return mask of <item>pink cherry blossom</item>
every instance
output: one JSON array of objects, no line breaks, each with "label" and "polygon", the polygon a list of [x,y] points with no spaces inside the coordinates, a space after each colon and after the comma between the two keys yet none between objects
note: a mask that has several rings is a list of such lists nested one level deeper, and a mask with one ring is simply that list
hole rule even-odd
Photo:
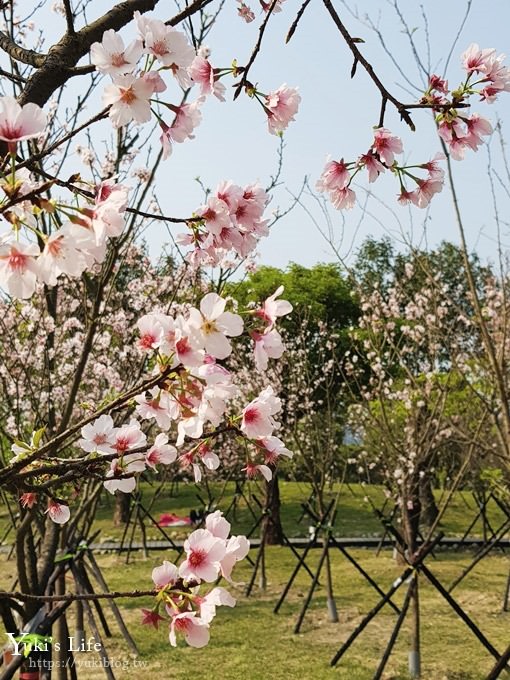
[{"label": "pink cherry blossom", "polygon": [[429,161],[421,165],[422,168],[427,170],[429,174],[429,179],[435,179],[442,180],[445,174],[443,168],[440,167],[439,162],[444,160],[447,158],[443,153],[439,152]]},{"label": "pink cherry blossom", "polygon": [[206,228],[211,234],[220,235],[223,229],[228,228],[231,223],[229,208],[227,204],[222,200],[214,196],[213,196],[208,199],[207,204],[200,206],[196,212],[197,216],[203,218],[206,224]]},{"label": "pink cherry blossom", "polygon": [[8,293],[14,297],[24,299],[30,298],[34,293],[37,280],[38,268],[36,256],[40,254],[39,247],[35,244],[31,244],[8,242],[0,243],[0,285],[6,289]]},{"label": "pink cherry blossom", "polygon": [[56,285],[58,277],[63,274],[76,277],[80,276],[87,266],[87,261],[84,254],[78,248],[73,233],[73,224],[67,223],[48,237],[42,253],[38,259],[38,274],[41,280],[50,286]]},{"label": "pink cherry blossom", "polygon": [[151,351],[155,349],[159,346],[163,333],[163,327],[161,323],[159,315],[153,314],[147,314],[140,318],[137,323],[137,327],[140,333],[140,337],[137,343],[137,346],[144,351]]},{"label": "pink cherry blossom", "polygon": [[224,93],[225,89],[224,85],[215,79],[214,69],[208,60],[201,56],[197,55],[194,59],[188,71],[194,83],[200,85],[202,95],[214,94],[220,101],[225,101]]},{"label": "pink cherry blossom", "polygon": [[168,393],[154,386],[148,393],[150,395],[149,399],[145,394],[135,396],[135,400],[138,404],[136,410],[140,417],[146,419],[154,418],[158,426],[165,430],[170,429],[173,417],[171,399]]},{"label": "pink cherry blossom", "polygon": [[358,161],[358,165],[361,167],[365,167],[368,172],[369,183],[376,181],[380,174],[385,171],[385,167],[372,153],[368,153],[361,156]]},{"label": "pink cherry blossom", "polygon": [[[227,580],[231,582],[231,574],[236,562],[242,560],[248,555],[250,547],[250,542],[245,536],[239,535],[241,536],[233,536],[229,538],[226,544],[225,554],[220,563],[222,576]],[[271,474],[269,468],[268,469],[270,474],[268,481],[271,479]],[[267,466],[258,466],[262,468]]]},{"label": "pink cherry blossom", "polygon": [[196,101],[189,104],[184,104],[177,108],[176,115],[169,132],[171,139],[176,142],[181,143],[188,139],[193,139],[193,131],[201,123],[202,117],[200,108],[204,101],[204,97],[199,97]]},{"label": "pink cherry blossom", "polygon": [[344,189],[349,184],[350,178],[350,173],[343,159],[339,161],[332,160],[327,162],[321,175],[316,184],[316,189],[320,192],[328,192],[337,189]]},{"label": "pink cherry blossom", "polygon": [[217,579],[220,569],[220,562],[225,555],[226,550],[224,541],[215,537],[207,529],[198,529],[190,534],[188,538],[184,543],[184,549],[186,553],[186,559],[179,567],[179,575],[187,581],[194,580],[212,582]]},{"label": "pink cherry blossom", "polygon": [[221,606],[235,607],[236,601],[226,589],[222,587],[216,587],[203,597],[199,598],[200,617],[202,621],[208,624],[213,620],[216,614],[216,607]]},{"label": "pink cherry blossom", "polygon": [[279,317],[285,316],[293,311],[291,303],[286,300],[276,300],[284,291],[284,286],[279,286],[275,292],[270,297],[266,299],[261,310],[256,314],[265,320],[270,325],[274,325]]},{"label": "pink cherry blossom", "polygon": [[225,311],[226,301],[215,293],[209,293],[202,298],[199,310],[192,308],[189,313],[189,325],[200,339],[202,345],[207,353],[219,359],[224,359],[231,353],[232,348],[227,336],[239,336],[243,330],[243,322],[241,316]]},{"label": "pink cherry blossom", "polygon": [[205,99],[201,97],[191,104],[184,104],[179,107],[175,107],[175,117],[173,122],[170,126],[160,120],[160,125],[162,132],[160,139],[163,150],[163,160],[165,160],[172,154],[172,142],[182,143],[188,139],[194,139],[193,130],[200,124],[202,117],[200,107]]},{"label": "pink cherry blossom", "polygon": [[141,41],[137,40],[130,43],[126,49],[121,36],[114,29],[109,29],[103,33],[102,42],[93,43],[90,49],[90,57],[91,61],[99,72],[108,74],[112,76],[123,75],[133,72],[143,52],[143,46]]},{"label": "pink cherry blossom", "polygon": [[284,131],[297,113],[301,99],[297,89],[283,84],[276,90],[271,92],[266,96],[265,105],[266,112],[268,116],[268,129],[271,134],[277,134]]},{"label": "pink cherry blossom", "polygon": [[157,464],[168,465],[175,461],[177,457],[177,452],[176,448],[168,443],[168,436],[163,433],[159,433],[156,437],[153,445],[146,454],[145,462],[148,467],[155,469]]},{"label": "pink cherry blossom", "polygon": [[192,63],[195,56],[195,52],[193,48],[189,43],[185,34],[159,20],[150,20],[145,29],[145,34],[144,38],[146,51],[153,56],[173,73],[182,88],[186,88],[190,86],[191,82],[187,69]]},{"label": "pink cherry blossom", "polygon": [[246,477],[249,479],[253,479],[259,476],[264,477],[267,482],[270,482],[272,478],[272,471],[267,465],[263,464],[257,464],[250,462],[241,470],[246,472]]},{"label": "pink cherry blossom", "polygon": [[26,492],[21,495],[19,500],[22,507],[31,509],[37,502],[37,494],[32,492]]},{"label": "pink cherry blossom", "polygon": [[240,0],[238,0],[239,4],[238,11],[239,16],[245,20],[247,24],[251,22],[255,19],[255,15],[250,7]]},{"label": "pink cherry blossom", "polygon": [[354,191],[349,188],[342,189],[336,189],[331,191],[329,195],[332,205],[337,209],[351,209],[354,207],[356,200],[356,195]]},{"label": "pink cherry blossom", "polygon": [[136,487],[136,474],[144,471],[146,466],[143,455],[134,453],[123,456],[122,461],[116,459],[111,461],[110,468],[106,474],[106,479],[103,483],[104,488],[113,495],[117,491],[124,493],[131,493]]},{"label": "pink cherry blossom", "polygon": [[27,103],[22,108],[13,97],[3,95],[0,99],[0,139],[8,142],[10,151],[15,151],[16,143],[22,141],[38,137],[44,133],[47,123],[47,117],[43,110],[37,105],[33,103]]},{"label": "pink cherry blossom", "polygon": [[112,445],[113,449],[121,455],[127,451],[145,446],[146,442],[146,435],[142,432],[140,424],[136,419],[132,418],[128,424],[116,429],[114,436],[114,440]]},{"label": "pink cherry blossom", "polygon": [[265,464],[275,464],[278,462],[278,458],[282,455],[292,459],[293,454],[290,450],[286,448],[283,441],[277,437],[273,436],[268,437],[257,440],[256,444],[263,449]]},{"label": "pink cherry blossom", "polygon": [[101,453],[108,454],[114,452],[113,444],[116,430],[113,420],[110,415],[104,414],[91,423],[84,426],[81,430],[82,439],[79,440],[78,444],[83,450],[88,452],[97,451]]},{"label": "pink cherry blossom", "polygon": [[209,625],[196,615],[196,612],[184,612],[172,616],[170,628],[169,639],[172,646],[177,646],[177,642],[176,633],[183,633],[187,644],[198,649],[205,646],[209,643]]},{"label": "pink cherry blossom", "polygon": [[167,88],[166,84],[159,73],[155,71],[150,71],[142,74],[142,79],[149,84],[152,89],[152,94],[160,93],[164,92]]},{"label": "pink cherry blossom", "polygon": [[469,118],[465,118],[464,121],[467,127],[467,133],[464,139],[467,145],[472,149],[476,151],[481,144],[483,143],[482,136],[487,136],[491,134],[493,130],[491,123],[485,118],[474,112]]},{"label": "pink cherry blossom", "polygon": [[262,372],[268,369],[268,358],[279,359],[282,355],[284,351],[284,346],[280,335],[276,329],[266,330],[264,333],[252,332],[252,337],[254,341],[254,353],[255,365],[258,371]]},{"label": "pink cherry blossom", "polygon": [[59,503],[51,498],[48,502],[48,506],[47,511],[48,515],[53,522],[57,524],[64,524],[68,522],[70,518],[70,510],[68,505]]},{"label": "pink cherry blossom", "polygon": [[381,160],[386,166],[391,167],[393,164],[395,159],[394,154],[398,154],[402,153],[403,149],[402,141],[399,137],[392,135],[390,131],[383,127],[375,129],[374,136],[374,140],[372,148],[373,152],[378,154]]},{"label": "pink cherry blossom", "polygon": [[463,68],[469,73],[483,72],[487,70],[496,52],[495,48],[484,49],[480,49],[477,43],[472,43],[465,52],[461,54],[461,60]]},{"label": "pink cherry blossom", "polygon": [[281,400],[275,396],[273,388],[269,386],[262,391],[259,396],[250,402],[243,410],[242,415],[241,430],[245,433],[248,438],[257,438],[266,437],[272,435],[274,429],[278,428],[279,424],[274,420],[273,416],[281,410]]},{"label": "pink cherry blossom", "polygon": [[139,123],[144,123],[149,121],[151,117],[150,99],[153,93],[152,84],[143,78],[130,75],[124,75],[122,76],[117,76],[112,84],[106,86],[102,96],[103,104],[110,107],[109,116],[114,127],[118,128],[126,125],[133,120]]},{"label": "pink cherry blossom", "polygon": [[156,588],[160,589],[165,587],[174,585],[178,579],[178,568],[174,564],[164,560],[162,565],[153,569],[152,572],[152,579]]},{"label": "pink cherry blossom", "polygon": [[223,513],[219,510],[214,511],[216,512],[211,513],[206,516],[205,525],[206,529],[215,537],[220,539],[227,540],[232,525],[224,518]]},{"label": "pink cherry blossom", "polygon": [[427,179],[425,180],[418,181],[418,187],[416,191],[416,204],[419,208],[423,208],[428,205],[435,194],[441,192],[443,188],[443,181],[434,179]]}]

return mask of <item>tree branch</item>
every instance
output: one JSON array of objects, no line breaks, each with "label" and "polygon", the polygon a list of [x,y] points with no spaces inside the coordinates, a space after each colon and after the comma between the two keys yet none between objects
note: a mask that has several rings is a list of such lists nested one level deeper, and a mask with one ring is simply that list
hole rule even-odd
[{"label": "tree branch", "polygon": [[[392,103],[400,114],[402,120],[409,126],[411,130],[415,131],[415,126],[409,113],[406,109],[406,106],[391,94],[382,83],[374,71],[372,66],[363,55],[358,48],[354,38],[351,36],[338,15],[330,0],[323,0],[323,3],[345,41],[349,47],[353,55],[355,64],[361,64],[380,92],[383,99]],[[416,104],[414,107],[419,108]]]},{"label": "tree branch", "polygon": [[47,55],[41,54],[35,51],[23,48],[16,44],[7,33],[0,31],[0,48],[4,50],[7,54],[15,60],[35,67],[41,67],[45,61]]}]

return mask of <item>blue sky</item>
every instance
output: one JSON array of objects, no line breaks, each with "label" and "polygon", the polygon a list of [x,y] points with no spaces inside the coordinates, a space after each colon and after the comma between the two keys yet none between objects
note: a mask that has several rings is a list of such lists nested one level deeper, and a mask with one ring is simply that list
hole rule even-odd
[{"label": "blue sky", "polygon": [[[281,186],[276,190],[270,209],[286,210],[307,176],[313,187],[329,154],[351,160],[367,150],[379,115],[380,95],[361,67],[351,81],[351,56],[320,0],[312,0],[290,44],[284,45],[285,36],[302,0],[285,0],[282,12],[272,17],[259,55],[250,76],[265,93],[285,82],[299,88],[303,100],[298,115],[285,134],[285,151]],[[305,194],[300,205],[275,224],[269,237],[260,242],[261,263],[284,267],[292,261],[311,266],[316,262],[335,260],[335,254],[317,228],[330,229],[339,253],[348,259],[367,234],[378,237],[388,233],[400,244],[433,245],[442,239],[457,240],[457,233],[447,189],[433,201],[430,211],[402,208],[396,204],[397,183],[392,176],[383,176],[373,186],[375,194],[365,201],[366,181],[356,190],[365,207],[342,213],[330,209],[330,226],[315,199]],[[166,215],[189,215],[202,201],[203,194],[196,177],[212,189],[225,178],[243,184],[258,180],[265,186],[276,169],[278,138],[268,134],[264,113],[257,102],[244,95],[232,102],[232,79],[223,80],[228,87],[226,104],[210,98],[203,107],[203,121],[193,141],[175,145],[173,155],[160,168],[156,189]],[[364,39],[361,49],[389,90],[402,100],[410,103],[418,97],[381,45],[376,33],[366,25],[365,14],[378,27],[392,56],[411,83],[421,84],[420,75],[392,0],[334,1],[351,34]],[[477,153],[469,152],[465,161],[456,163],[454,168],[470,245],[484,258],[496,259],[497,227],[492,199],[487,147]],[[466,10],[466,0],[444,1],[399,0],[422,59],[438,74],[444,75],[445,62]],[[472,0],[471,9],[445,74],[452,85],[461,81],[460,53],[472,42],[509,53],[510,3],[506,0],[491,0],[489,13],[486,0]],[[261,16],[248,26],[237,15],[237,2],[226,0],[225,8],[208,40],[213,66],[229,66],[235,57],[240,65],[246,63],[256,38]],[[432,157],[440,148],[430,113],[418,111],[413,114],[418,132],[412,133],[389,105],[385,125],[404,139],[405,161],[421,163]],[[497,174],[492,173],[500,214],[501,239],[505,248],[510,247],[510,235],[504,218],[508,203],[498,138],[491,141],[491,154]],[[494,121],[500,119],[504,135],[510,140],[510,93],[503,94],[493,106],[474,101],[473,109]],[[166,227],[160,223],[150,227],[146,234],[152,254],[157,255],[169,239]],[[64,19],[44,8],[46,32],[50,40],[64,30]],[[92,20],[111,5],[111,1],[95,0],[87,13]],[[103,133],[111,134],[108,123],[96,130],[94,144],[101,149]],[[156,17],[168,19],[168,3],[160,2]],[[72,98],[83,85],[76,78],[68,89]],[[428,46],[422,10],[426,5]],[[134,33],[133,25],[122,32],[129,39]],[[178,102],[176,87],[169,100]],[[92,102],[84,117],[94,114]],[[256,10],[257,0],[249,0]]]},{"label": "blue sky", "polygon": [[[273,17],[251,76],[265,92],[285,82],[298,86],[303,100],[298,116],[285,135],[286,147],[281,185],[271,206],[285,208],[307,175],[314,186],[328,154],[352,160],[369,147],[372,126],[377,122],[380,102],[377,91],[361,68],[350,81],[351,56],[320,1],[312,2],[292,41],[286,46],[283,39],[301,3],[287,0],[281,13]],[[211,188],[226,177],[242,184],[257,179],[266,184],[275,167],[278,139],[267,133],[263,113],[257,103],[242,95],[236,102],[209,100],[204,108],[204,119],[194,142],[178,145],[157,181],[165,196],[164,206],[173,214],[186,214],[201,200],[201,190],[193,180],[197,175]],[[388,233],[400,242],[432,245],[442,239],[458,239],[446,187],[443,195],[436,198],[430,212],[399,207],[395,200],[398,189],[394,177],[383,177],[374,186],[377,198],[369,198],[366,215],[358,208],[346,214],[331,210],[332,228],[340,253],[345,257],[368,233],[377,236]],[[470,243],[485,258],[494,258],[496,234],[486,148],[454,164]],[[274,226],[271,235],[259,247],[263,263],[284,267],[291,260],[306,265],[335,258],[328,243],[322,238],[309,214],[299,206]],[[505,0],[492,0],[490,15],[484,0],[473,0],[471,11],[450,62],[447,75],[452,84],[462,79],[459,56],[469,43],[478,42],[482,47],[495,46],[499,52],[509,51],[510,4]],[[235,56],[240,64],[245,63],[255,39],[259,19],[248,26],[237,17],[233,0],[228,0],[224,15],[209,40],[214,66],[228,65]],[[420,76],[401,25],[390,1],[369,0],[348,5],[361,16],[369,11],[371,20],[378,25],[394,58],[412,82],[420,83]],[[444,64],[465,11],[466,3],[460,0],[448,3],[431,0],[426,4],[432,70],[443,75]],[[342,3],[335,3],[351,33],[366,40],[361,47],[390,91],[406,102],[414,100],[402,87],[409,89],[372,30],[354,18]],[[430,114],[419,111],[414,116],[418,132],[411,133],[389,106],[385,125],[403,138],[406,158],[411,162],[423,162],[440,149]],[[400,2],[425,63],[427,56],[424,25],[419,2]],[[510,136],[510,93],[492,105],[474,103],[473,109],[495,121],[498,117]],[[304,196],[303,201],[322,228],[327,224],[313,198]],[[156,252],[166,237],[158,226],[150,232],[151,249]],[[501,225],[504,245],[510,243],[505,225]],[[492,143],[496,166],[499,155],[495,138]],[[501,213],[506,209],[501,191]]]}]

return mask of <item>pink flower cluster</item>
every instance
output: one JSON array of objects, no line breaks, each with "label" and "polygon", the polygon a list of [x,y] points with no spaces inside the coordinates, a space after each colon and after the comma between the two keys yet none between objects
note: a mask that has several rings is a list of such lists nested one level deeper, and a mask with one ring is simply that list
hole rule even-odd
[{"label": "pink flower cluster", "polygon": [[[189,43],[185,34],[157,19],[134,12],[139,37],[126,46],[121,36],[111,29],[104,33],[101,42],[94,43],[91,48],[91,61],[99,72],[111,76],[113,82],[105,87],[102,99],[105,106],[109,107],[109,117],[114,127],[118,128],[133,122],[140,124],[150,122],[152,113],[156,115],[162,131],[160,140],[163,147],[163,158],[170,156],[173,142],[181,143],[194,138],[193,131],[201,122],[201,107],[207,95],[213,94],[221,101],[225,101],[225,86],[219,81],[224,75],[240,73],[235,65],[229,68],[214,68],[209,61],[207,52],[199,50],[198,55]],[[295,89],[284,84],[266,96],[251,86],[247,87],[249,94],[259,100],[267,115],[269,131],[273,134],[280,134],[295,117],[301,98]],[[167,90],[167,85],[160,74],[169,70],[181,87],[188,90],[194,83],[200,87],[201,93],[197,100],[189,104],[174,105],[160,100],[156,97]],[[174,113],[173,123],[164,122],[162,113],[152,108],[157,104]],[[238,10],[240,15],[249,22],[255,17],[248,6],[241,2]],[[139,68],[139,62],[143,58],[143,66]]]},{"label": "pink flower cluster", "polygon": [[[51,214],[56,210],[52,204],[35,195],[37,186],[24,169],[0,182],[6,195],[4,213],[15,229],[14,233],[0,236],[0,285],[13,297],[27,299],[33,295],[38,281],[53,287],[61,275],[77,277],[96,263],[102,262],[105,256],[108,238],[119,236],[124,228],[124,215],[128,200],[128,188],[109,179],[96,187],[93,200],[80,208],[75,205],[61,207],[67,218],[58,229],[49,235],[39,231],[35,215],[44,210]],[[24,228],[30,242],[24,242],[19,239],[20,228]],[[19,200],[12,208],[8,208],[9,197],[14,194]],[[26,195],[31,195],[30,200],[20,200]]]},{"label": "pink flower cluster", "polygon": [[[467,148],[476,151],[483,143],[483,138],[491,134],[492,126],[488,120],[477,113],[466,115],[462,113],[470,95],[479,94],[482,101],[492,103],[501,92],[510,91],[510,69],[502,64],[506,55],[497,55],[495,49],[481,49],[473,42],[461,56],[462,65],[468,75],[465,81],[455,90],[450,91],[446,80],[437,74],[430,75],[428,88],[419,102],[435,112],[439,135],[448,147],[452,157],[457,160],[463,160]],[[352,209],[356,202],[356,194],[350,187],[354,178],[363,168],[367,170],[369,183],[373,182],[388,169],[400,180],[400,190],[398,200],[401,205],[413,204],[420,208],[428,206],[433,196],[441,191],[444,183],[444,172],[438,165],[438,161],[445,158],[443,154],[437,154],[430,162],[400,167],[394,156],[403,153],[402,141],[383,126],[375,130],[373,143],[369,151],[353,162],[329,160],[316,184],[317,190],[328,194],[330,201],[336,209]],[[427,170],[427,177],[416,176],[415,169]],[[410,190],[406,184],[410,179],[416,187]]]},{"label": "pink flower cluster", "polygon": [[[113,30],[105,31],[101,43],[94,43],[91,48],[91,61],[99,72],[111,76],[113,82],[103,91],[103,104],[109,107],[109,116],[114,128],[122,127],[133,121],[140,124],[148,122],[151,118],[153,103],[160,103],[175,115],[172,124],[165,123],[160,113],[156,114],[162,130],[161,140],[166,158],[170,154],[172,141],[180,143],[193,138],[193,131],[201,122],[200,107],[207,94],[213,94],[223,101],[224,86],[218,82],[219,75],[206,58],[196,54],[185,34],[157,19],[135,12],[135,20],[138,31],[138,38],[126,46],[121,36]],[[201,88],[202,96],[190,104],[173,105],[165,102],[158,102],[157,96],[166,91],[167,85],[161,76],[165,72],[170,72],[180,86],[186,89],[196,82]],[[142,68],[138,69],[139,60],[144,59]]]},{"label": "pink flower cluster", "polygon": [[467,74],[467,79],[456,89],[450,92],[447,82],[436,75],[430,76],[429,86],[421,101],[432,105],[437,114],[438,133],[447,145],[453,158],[457,160],[463,160],[467,149],[476,151],[483,142],[482,138],[492,133],[492,125],[488,120],[477,113],[465,116],[461,107],[466,105],[468,99],[471,95],[479,94],[482,102],[493,103],[501,92],[510,91],[510,69],[502,64],[506,55],[497,55],[495,49],[481,49],[473,42],[461,56],[462,65]]},{"label": "pink flower cluster", "polygon": [[156,603],[152,610],[143,609],[143,623],[158,628],[161,621],[166,621],[169,625],[169,641],[172,646],[177,646],[177,635],[182,634],[187,644],[198,649],[208,644],[210,623],[215,618],[217,606],[235,606],[236,601],[225,588],[216,587],[204,595],[200,594],[201,583],[214,583],[220,576],[231,582],[231,573],[236,563],[247,556],[250,545],[245,536],[229,536],[231,526],[219,510],[206,516],[205,529],[198,529],[191,533],[184,544],[185,560],[178,566],[167,561],[152,571],[152,579],[157,590]]},{"label": "pink flower cluster", "polygon": [[[401,192],[398,199],[401,204],[412,203],[421,208],[426,207],[434,194],[442,190],[444,173],[438,165],[438,161],[444,159],[444,155],[438,154],[429,162],[417,165],[400,166],[394,156],[403,153],[403,146],[400,138],[391,134],[388,129],[381,127],[375,129],[373,143],[369,150],[360,156],[356,162],[350,162],[329,160],[316,184],[316,188],[320,192],[327,193],[331,202],[336,209],[352,209],[356,202],[356,194],[350,187],[354,178],[363,169],[367,170],[369,183],[375,182],[381,174],[388,170],[399,178]],[[413,190],[408,190],[406,186],[406,180],[414,182],[417,187]],[[427,170],[427,176],[421,177],[416,175],[416,170]]]},{"label": "pink flower cluster", "polygon": [[[202,479],[202,466],[209,470],[218,469],[221,460],[212,449],[212,441],[226,414],[228,402],[239,393],[233,382],[233,375],[217,361],[228,358],[232,351],[230,338],[242,335],[244,326],[241,316],[226,310],[227,301],[214,293],[207,293],[197,308],[189,307],[186,314],[178,314],[174,317],[160,313],[151,313],[140,318],[137,325],[140,333],[138,347],[142,352],[154,355],[158,370],[167,374],[160,384],[134,398],[136,415],[140,420],[153,421],[161,431],[150,446],[141,423],[135,416],[127,423],[117,427],[111,416],[105,414],[83,427],[78,445],[88,454],[99,454],[111,463],[105,475],[104,487],[112,494],[117,491],[129,493],[135,489],[138,477],[148,469],[156,470],[157,465],[169,465],[178,459],[177,449],[169,443],[168,433],[174,422],[177,427],[176,447],[181,447],[187,439],[200,440],[178,458],[182,466],[192,466],[196,483]],[[253,442],[255,457],[262,455],[263,466],[256,467],[253,458],[249,458],[245,470],[249,476],[259,473],[270,479],[271,471],[266,464],[275,464],[280,455],[292,455],[280,440],[271,435],[280,425],[272,418],[282,407],[271,386],[267,387],[238,415],[229,415],[227,429]],[[279,288],[260,308],[247,313],[259,329],[261,319],[266,329],[257,331],[261,337],[272,334],[274,339],[261,349],[262,339],[255,339],[255,361],[260,363],[263,352],[266,366],[268,357],[279,358],[283,351],[281,339],[274,326],[278,318],[291,312],[292,306],[286,301],[277,299],[283,289]],[[13,450],[17,455],[32,450],[32,446],[15,444]],[[275,342],[275,336],[280,339],[279,346]]]},{"label": "pink flower cluster", "polygon": [[259,184],[250,184],[243,188],[230,181],[223,181],[206,203],[198,208],[194,213],[199,219],[189,225],[192,232],[178,235],[178,242],[182,245],[191,245],[195,248],[188,256],[188,261],[195,267],[206,265],[217,266],[230,252],[244,258],[254,251],[260,238],[268,234],[267,220],[262,217],[270,197]]},{"label": "pink flower cluster", "polygon": [[267,369],[269,358],[280,359],[284,351],[284,347],[281,336],[275,327],[278,318],[286,315],[292,312],[292,306],[287,300],[276,300],[283,293],[284,287],[280,286],[275,293],[266,300],[261,308],[254,311],[253,315],[255,323],[255,327],[251,330],[250,334],[254,342],[254,350],[255,364],[257,369],[262,372]]}]

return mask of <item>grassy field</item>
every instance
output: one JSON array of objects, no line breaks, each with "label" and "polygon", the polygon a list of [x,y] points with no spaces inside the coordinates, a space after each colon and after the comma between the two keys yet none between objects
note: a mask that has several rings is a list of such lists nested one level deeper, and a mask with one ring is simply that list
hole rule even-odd
[{"label": "grassy field", "polygon": [[[362,487],[359,483],[335,488],[340,494],[334,532],[340,536],[377,536],[381,534],[381,524],[372,511],[371,504],[364,499],[368,496],[376,508],[383,508],[384,500],[382,488],[377,486]],[[302,513],[301,503],[310,496],[309,484],[292,482],[281,482],[281,517],[285,532],[290,537],[307,535],[310,522],[307,518],[300,520]],[[187,516],[192,508],[198,509],[202,506],[197,493],[206,501],[205,490],[192,484],[180,484],[176,495],[171,495],[168,486],[151,507],[151,513],[157,520],[162,512],[171,512],[181,516]],[[455,493],[440,526],[449,536],[462,536],[477,513],[475,502],[471,493],[466,491]],[[104,493],[94,529],[101,529],[100,540],[120,539],[123,529],[112,525],[113,499],[109,494]],[[229,518],[233,525],[233,533],[247,533],[255,523],[246,501],[240,497],[235,514]],[[233,483],[229,483],[222,494],[223,484],[210,484],[211,495],[221,510],[226,510],[231,503],[235,488]],[[488,506],[488,518],[495,530],[503,520],[503,515],[497,506],[491,501]],[[147,484],[142,484],[142,503],[148,508],[155,490]],[[262,488],[254,483],[244,489],[247,496],[253,495],[262,502],[264,497]],[[162,539],[161,534],[148,523],[147,528],[147,538],[153,540]],[[183,537],[188,533],[186,529],[179,528],[166,531],[174,539]],[[470,534],[476,536],[482,534],[482,523],[479,519]],[[436,491],[438,505],[441,501],[441,492]],[[252,506],[257,509],[255,501],[250,499]]]},{"label": "grassy field", "polygon": [[[140,625],[140,607],[150,605],[149,600],[119,600],[125,619],[139,647],[143,669],[136,668],[114,623],[114,638],[105,641],[108,652],[118,665],[125,664],[116,677],[137,677],[149,674],[152,680],[240,680],[287,680],[297,678],[304,680],[368,680],[373,676],[396,618],[392,610],[385,608],[368,627],[336,669],[329,668],[330,658],[368,610],[376,603],[378,596],[339,553],[333,555],[332,565],[335,593],[340,619],[338,624],[328,623],[323,586],[318,588],[300,634],[294,636],[293,628],[309,583],[308,577],[302,573],[278,616],[272,613],[273,606],[293,567],[294,560],[290,552],[283,548],[269,548],[267,560],[268,587],[265,593],[256,588],[252,597],[246,600],[240,587],[234,590],[239,604],[233,609],[221,608],[211,628],[211,641],[207,649],[195,650],[182,645],[177,650],[170,647],[164,625],[158,632]],[[423,655],[423,677],[427,680],[480,680],[486,676],[493,663],[491,657],[430,585],[422,581],[420,594]],[[510,639],[510,615],[501,612],[503,590],[510,563],[506,555],[496,554],[483,561],[455,592],[455,596],[498,650],[504,650]],[[110,588],[121,589],[151,587],[150,570],[166,556],[160,553],[126,564],[117,556],[103,555],[98,558]],[[388,550],[376,557],[373,551],[353,550],[353,554],[382,587],[387,588],[401,571]],[[470,559],[470,555],[441,552],[428,566],[447,585]],[[407,679],[407,650],[409,632],[405,623],[384,677],[388,679]],[[2,563],[0,580],[3,586],[14,573],[14,562]],[[94,680],[104,677],[101,670],[82,666],[86,680]],[[248,564],[238,566],[237,579],[247,581],[251,572]],[[85,664],[97,656],[91,652],[78,655],[77,664]],[[311,560],[312,565],[318,560],[320,550],[314,550]],[[403,600],[403,592],[394,597],[397,604]]]},{"label": "grassy field", "polygon": [[[108,618],[112,623],[113,637],[105,641],[108,653],[115,662],[117,678],[145,676],[150,673],[151,680],[295,680],[326,680],[340,678],[347,680],[368,680],[373,677],[397,617],[388,606],[375,618],[336,668],[330,668],[329,663],[333,655],[366,613],[377,603],[379,596],[338,551],[332,553],[332,569],[335,594],[340,620],[336,625],[328,621],[323,583],[317,589],[300,634],[292,632],[310,582],[306,573],[302,570],[278,616],[271,612],[295,565],[295,558],[287,548],[269,547],[267,551],[267,588],[263,592],[257,585],[250,599],[245,597],[243,585],[231,588],[239,603],[234,609],[220,608],[211,628],[211,643],[205,650],[194,650],[181,643],[178,649],[170,647],[165,625],[158,632],[141,626],[140,608],[150,606],[150,599],[118,600],[121,610],[140,651],[138,659],[131,657],[106,604]],[[482,680],[494,664],[491,656],[433,588],[422,578],[420,587],[423,679],[428,680]],[[498,650],[503,651],[510,641],[510,614],[502,612],[503,595],[510,564],[508,556],[497,551],[482,561],[454,592],[454,596]],[[369,493],[374,505],[382,507],[383,491],[377,487],[364,488],[354,485],[341,488],[335,533],[346,536],[381,535],[380,525],[364,496]],[[111,554],[96,554],[110,589],[119,590],[152,588],[151,570],[165,559],[173,560],[174,552],[153,552],[146,560],[137,552],[127,565],[124,557]],[[283,525],[289,536],[307,535],[309,521],[299,521],[302,501],[308,497],[309,489],[305,484],[281,483]],[[376,557],[375,550],[350,550],[383,589],[387,589],[402,571],[388,550]],[[456,493],[441,526],[450,535],[462,535],[476,513],[475,502],[470,493]],[[175,497],[165,491],[153,505],[152,512],[156,518],[164,511],[184,515],[200,506],[194,485],[181,485]],[[472,559],[472,553],[445,550],[428,559],[428,566],[447,586]],[[405,622],[385,673],[384,679],[406,679],[409,629]],[[123,529],[112,527],[113,504],[105,499],[95,522],[103,540],[120,537]],[[94,652],[78,654],[79,677],[94,680],[105,677]],[[254,523],[247,505],[242,500],[233,519],[233,533],[247,532]],[[0,556],[0,587],[9,588],[15,575],[15,562],[6,560],[5,553]],[[247,563],[239,565],[234,575],[237,581],[245,584],[251,576],[251,566]],[[489,519],[495,528],[503,518],[494,504],[489,507]],[[218,506],[225,509],[231,501],[234,485],[229,485]],[[146,485],[142,491],[144,504],[149,504],[153,491]],[[311,568],[318,562],[321,550],[312,550],[309,561]],[[169,531],[174,539],[184,537],[187,529]],[[148,539],[161,538],[155,528],[148,528]],[[213,497],[219,497],[219,485],[210,487]],[[481,535],[481,522],[472,530],[472,535]],[[404,590],[394,597],[396,603],[402,603]],[[251,491],[262,500],[262,492],[254,486]],[[74,590],[70,580],[67,588]]]}]

